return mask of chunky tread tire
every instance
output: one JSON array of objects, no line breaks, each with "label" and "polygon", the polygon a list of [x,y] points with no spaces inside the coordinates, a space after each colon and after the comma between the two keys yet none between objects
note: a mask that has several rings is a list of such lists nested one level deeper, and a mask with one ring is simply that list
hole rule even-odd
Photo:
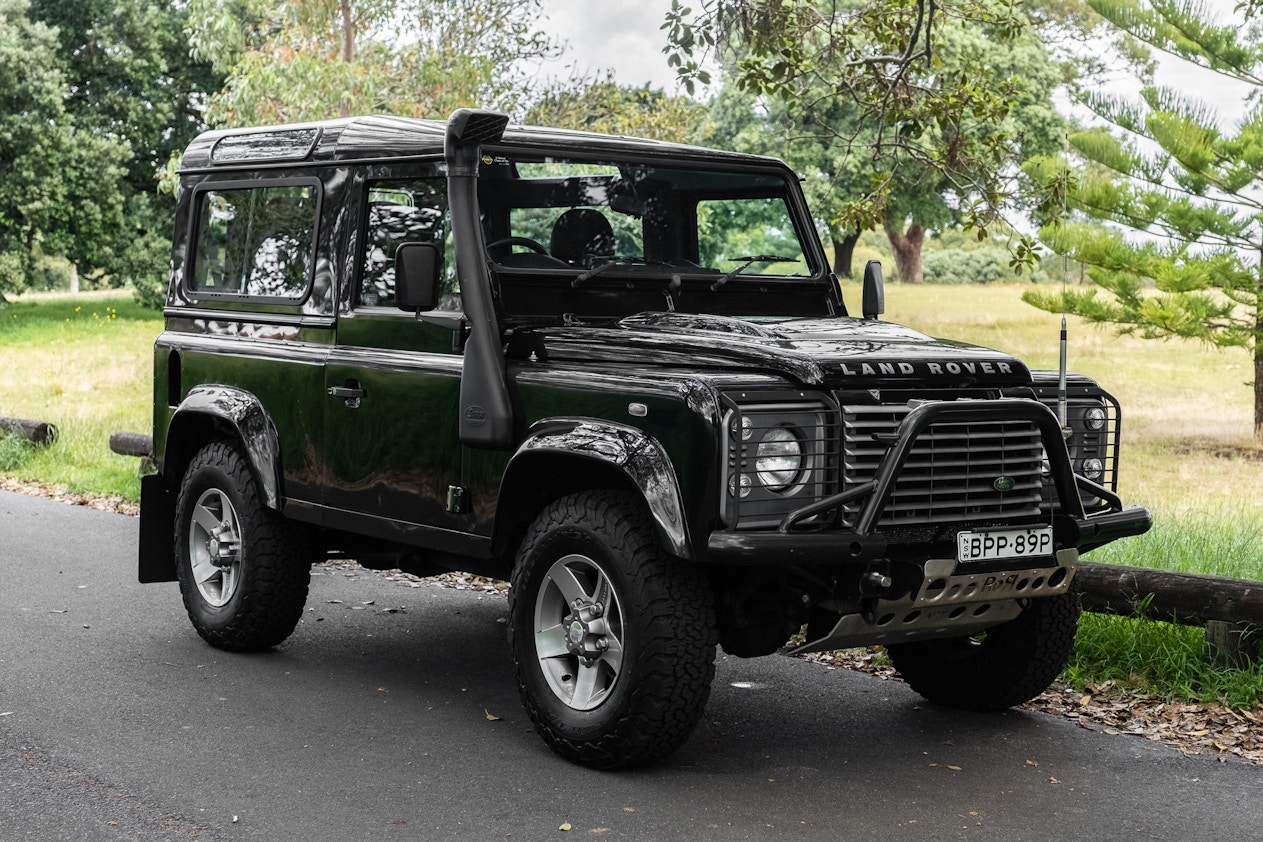
[{"label": "chunky tread tire", "polygon": [[[717,634],[711,591],[698,568],[671,556],[658,547],[651,519],[638,498],[622,492],[600,491],[562,497],[544,510],[529,528],[520,548],[510,591],[510,642],[522,701],[538,732],[554,751],[572,761],[596,769],[628,768],[654,762],[677,750],[686,740],[702,717],[713,678]],[[570,554],[581,554],[597,562],[608,576],[622,608],[624,656],[618,680],[603,703],[591,710],[578,710],[564,703],[549,686],[537,657],[533,623],[537,596],[552,563]]]},{"label": "chunky tread tire", "polygon": [[889,645],[888,652],[893,664],[915,691],[932,702],[954,708],[973,711],[997,711],[1016,706],[1036,697],[1049,687],[1065,667],[1074,645],[1080,608],[1077,590],[1072,586],[1071,590],[1059,596],[1033,599],[1017,618],[986,632],[982,639],[960,638]]},{"label": "chunky tread tire", "polygon": [[[266,649],[281,643],[292,633],[301,618],[308,591],[313,550],[308,530],[287,520],[262,504],[248,463],[236,446],[224,440],[203,447],[188,466],[177,498],[175,548],[178,578],[186,612],[200,636],[213,646],[230,651],[253,651]],[[230,500],[239,519],[242,542],[240,578],[234,594],[223,606],[215,606],[205,599],[194,581],[189,550],[192,512],[201,494],[215,488]]]}]

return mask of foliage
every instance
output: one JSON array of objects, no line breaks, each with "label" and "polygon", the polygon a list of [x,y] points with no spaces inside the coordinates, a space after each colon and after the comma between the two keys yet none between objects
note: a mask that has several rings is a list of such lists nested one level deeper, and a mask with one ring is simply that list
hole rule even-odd
[{"label": "foliage", "polygon": [[[1250,347],[1254,356],[1254,438],[1263,443],[1263,314],[1259,309],[1261,276],[1258,254],[1263,242],[1263,178],[1263,103],[1256,99],[1233,132],[1221,126],[1212,108],[1177,90],[1149,85],[1136,100],[1089,91],[1081,100],[1113,128],[1089,128],[1071,135],[1072,160],[1045,158],[1028,163],[1026,172],[1049,188],[1044,211],[1052,215],[1062,207],[1075,212],[1078,220],[1065,224],[1056,218],[1040,232],[1045,244],[1092,267],[1088,273],[1097,288],[1055,295],[1028,292],[1024,299],[1043,310],[1070,312],[1145,338],[1185,338],[1220,347]],[[1215,24],[1189,7],[1163,2],[1143,4],[1137,0],[1089,0],[1108,19],[1153,46],[1263,89],[1263,46],[1237,26]],[[1106,228],[1082,219],[1113,223]],[[1125,237],[1127,227],[1142,235]]]},{"label": "foliage", "polygon": [[[1002,210],[1022,194],[1012,165],[1033,152],[1060,147],[1061,124],[1049,97],[1060,76],[1040,44],[1022,7],[1004,0],[899,0],[892,2],[827,0],[787,3],[777,0],[703,0],[697,13],[676,3],[667,18],[668,54],[687,83],[705,78],[700,59],[712,54],[723,62],[730,83],[739,93],[724,92],[730,103],[745,94],[746,107],[761,111],[775,130],[761,139],[817,183],[810,189],[835,247],[835,270],[849,275],[846,254],[862,230],[879,225],[888,229],[902,277],[919,281],[920,243],[925,231],[960,219],[983,235],[1000,221]],[[1019,236],[1015,252],[1023,263],[1034,262],[1034,243]],[[748,125],[736,127],[748,143],[752,134]]]},{"label": "foliage", "polygon": [[714,129],[706,107],[691,98],[671,95],[648,86],[636,87],[619,86],[610,76],[595,80],[560,86],[546,92],[529,110],[525,122],[532,124],[701,145],[708,142]]},{"label": "foliage", "polygon": [[[1010,262],[1009,252],[1004,248],[992,246],[987,248],[963,249],[956,248],[927,250],[923,255],[923,272],[925,283],[948,284],[985,284],[1015,280],[1015,274]],[[1035,283],[1047,279],[1039,269],[1034,269],[1027,278]]]},{"label": "foliage", "polygon": [[126,142],[81,128],[66,107],[68,88],[60,68],[56,31],[28,16],[28,0],[0,0],[0,256],[0,301],[5,292],[21,292],[29,283],[36,243],[49,253],[64,255],[89,272],[108,266],[108,240],[122,222],[122,198],[117,186],[128,151]]},{"label": "foliage", "polygon": [[7,434],[0,431],[0,471],[8,472],[16,470],[23,466],[35,449],[31,442],[25,436],[18,434]]},{"label": "foliage", "polygon": [[313,120],[364,113],[384,113],[423,117],[443,116],[458,107],[476,105],[520,112],[530,100],[536,84],[522,63],[554,55],[557,47],[533,25],[540,16],[540,0],[316,0],[299,4],[280,0],[190,0],[190,39],[194,55],[228,75],[224,89],[211,98],[209,117],[214,124],[235,126]]}]

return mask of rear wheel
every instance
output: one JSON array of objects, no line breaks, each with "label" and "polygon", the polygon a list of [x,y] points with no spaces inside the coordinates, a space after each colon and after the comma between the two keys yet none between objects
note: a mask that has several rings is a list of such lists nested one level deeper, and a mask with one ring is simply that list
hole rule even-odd
[{"label": "rear wheel", "polygon": [[1066,593],[1058,596],[1035,599],[1014,619],[976,636],[890,645],[888,651],[891,661],[914,691],[932,702],[964,710],[985,711],[1000,710],[1024,703],[1037,696],[1050,686],[1066,665],[1074,645],[1080,608],[1077,591],[1073,587]]},{"label": "rear wheel", "polygon": [[658,548],[651,522],[638,499],[623,493],[600,492],[563,497],[545,509],[531,526],[520,549],[510,593],[511,643],[522,701],[538,731],[555,751],[575,762],[601,769],[625,768],[650,762],[670,754],[686,740],[703,713],[714,672],[715,624],[710,591],[698,570]]},{"label": "rear wheel", "polygon": [[307,531],[262,504],[248,464],[238,449],[228,442],[215,442],[200,450],[187,469],[177,500],[175,547],[178,577],[186,611],[199,634],[214,647],[237,651],[266,649],[288,638],[301,617],[308,590],[312,553]]}]

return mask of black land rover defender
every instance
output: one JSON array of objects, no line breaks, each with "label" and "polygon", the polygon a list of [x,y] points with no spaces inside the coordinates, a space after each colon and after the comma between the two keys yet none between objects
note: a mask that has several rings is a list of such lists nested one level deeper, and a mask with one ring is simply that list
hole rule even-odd
[{"label": "black land rover defender", "polygon": [[540,734],[561,755],[596,768],[624,767],[661,758],[684,742],[705,708],[717,644],[736,657],[774,653],[805,626],[803,652],[881,643],[911,686],[930,700],[966,709],[1002,709],[1040,694],[1065,664],[1079,612],[1073,582],[1079,553],[1149,528],[1149,512],[1116,496],[1119,406],[1091,380],[1072,375],[1060,398],[1056,372],[1032,372],[1013,357],[881,322],[881,277],[869,270],[860,317],[850,315],[793,172],[777,160],[642,140],[515,126],[493,112],[461,110],[445,122],[376,117],[203,134],[185,151],[165,327],[155,346],[154,474],[143,479],[140,581],[178,581],[193,625],[212,646],[244,651],[280,644],[300,620],[312,562],[334,556],[422,574],[456,569],[510,580],[510,642],[522,699]]}]

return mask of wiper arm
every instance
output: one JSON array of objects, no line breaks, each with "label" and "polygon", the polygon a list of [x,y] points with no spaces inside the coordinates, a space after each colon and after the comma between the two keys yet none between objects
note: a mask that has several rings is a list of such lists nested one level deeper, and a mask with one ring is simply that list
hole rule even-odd
[{"label": "wiper arm", "polygon": [[788,257],[772,255],[757,255],[734,258],[740,265],[717,279],[710,287],[710,291],[716,291],[755,263],[797,263],[801,259],[797,257]]},{"label": "wiper arm", "polygon": [[608,269],[616,266],[637,265],[670,265],[665,261],[632,256],[616,256],[605,262],[578,275],[571,281],[571,287],[576,288],[589,279],[603,273]]}]

